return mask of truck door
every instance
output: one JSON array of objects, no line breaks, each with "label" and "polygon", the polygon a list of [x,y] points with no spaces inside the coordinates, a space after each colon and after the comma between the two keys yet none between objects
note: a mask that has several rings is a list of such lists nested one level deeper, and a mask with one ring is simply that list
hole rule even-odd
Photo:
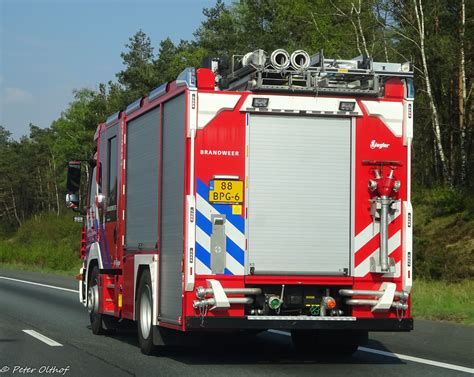
[{"label": "truck door", "polygon": [[118,175],[119,167],[118,129],[119,125],[117,124],[108,128],[101,134],[100,151],[102,194],[104,198],[100,206],[101,210],[101,219],[102,225],[101,244],[103,261],[107,268],[116,268],[120,267],[120,260],[117,255],[117,239],[118,228],[117,224],[118,196],[119,179]]},{"label": "truck door", "polygon": [[351,120],[347,118],[335,118],[271,115],[250,115],[248,131],[248,221],[248,274],[346,275],[350,274],[351,224]]}]

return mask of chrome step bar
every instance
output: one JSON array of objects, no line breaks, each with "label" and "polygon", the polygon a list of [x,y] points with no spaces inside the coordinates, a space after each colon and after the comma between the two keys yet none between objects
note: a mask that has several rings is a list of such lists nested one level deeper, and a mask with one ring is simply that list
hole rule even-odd
[{"label": "chrome step bar", "polygon": [[[364,290],[342,289],[338,291],[340,295],[346,297],[345,302],[347,305],[356,306],[371,306],[373,312],[378,311],[386,311],[392,308],[399,310],[408,310],[408,305],[406,302],[409,296],[408,292],[395,290],[396,286],[394,283],[383,282],[381,285],[379,290]],[[362,298],[353,298],[353,296],[362,296]]]},{"label": "chrome step bar", "polygon": [[[196,308],[201,308],[209,306],[216,306],[216,299],[212,298],[207,298],[209,299],[199,300],[201,301],[195,300],[193,303],[193,307]],[[252,304],[254,300],[253,298],[247,297],[229,297],[228,300],[229,304]]]},{"label": "chrome step bar", "polygon": [[[374,306],[378,304],[378,300],[364,299],[347,299],[345,302],[346,304],[356,306],[358,305],[363,306]],[[400,302],[401,301],[396,301],[391,303],[391,307],[393,308],[407,310],[408,308],[408,304]]]},{"label": "chrome step bar", "polygon": [[[258,295],[262,293],[262,290],[259,288],[223,288],[224,292],[227,294],[231,294],[252,295]],[[212,288],[204,288],[201,286],[196,289],[196,296],[199,298],[203,298],[207,295],[214,295],[214,292]]]},{"label": "chrome step bar", "polygon": [[[343,296],[374,296],[379,297],[383,295],[385,291],[367,290],[359,290],[343,289],[339,289],[339,294]],[[408,293],[404,291],[396,291],[394,295],[396,297],[400,299],[404,300],[408,299]]]},{"label": "chrome step bar", "polygon": [[[207,279],[208,288],[200,286],[196,288],[196,294],[197,300],[193,300],[193,307],[196,309],[203,309],[207,307],[211,307],[210,310],[219,309],[228,309],[231,304],[252,304],[255,300],[251,297],[228,297],[228,295],[260,295],[263,291],[259,288],[223,288],[220,282],[214,279]],[[207,298],[206,296],[212,296]]]}]

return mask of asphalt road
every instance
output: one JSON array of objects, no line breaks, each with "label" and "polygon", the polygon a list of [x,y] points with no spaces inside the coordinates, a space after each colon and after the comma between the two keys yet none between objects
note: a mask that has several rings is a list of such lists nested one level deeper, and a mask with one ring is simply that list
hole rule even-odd
[{"label": "asphalt road", "polygon": [[[299,356],[293,348],[288,334],[280,332],[266,332],[259,335],[252,341],[229,337],[218,344],[210,343],[204,347],[172,348],[153,356],[143,356],[139,350],[133,326],[127,326],[114,335],[94,336],[90,331],[87,311],[78,301],[76,282],[71,278],[0,269],[0,375],[57,376],[185,376],[311,376],[320,375],[343,376],[465,376],[474,375],[474,328],[460,325],[416,320],[414,332],[408,333],[371,333],[369,345],[348,358],[308,359]],[[12,280],[17,279],[69,289],[63,290]],[[23,330],[36,331],[27,333]]]}]

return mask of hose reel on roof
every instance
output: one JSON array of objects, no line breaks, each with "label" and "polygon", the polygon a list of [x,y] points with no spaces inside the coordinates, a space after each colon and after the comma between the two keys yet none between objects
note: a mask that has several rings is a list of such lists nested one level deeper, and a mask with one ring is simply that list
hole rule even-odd
[{"label": "hose reel on roof", "polygon": [[217,80],[218,86],[221,90],[284,91],[318,93],[328,93],[334,95],[359,95],[381,97],[385,84],[390,78],[399,78],[403,80],[411,80],[413,76],[413,68],[410,62],[402,63],[374,62],[372,58],[364,55],[358,56],[351,59],[340,59],[326,58],[322,50],[312,55],[301,49],[297,50],[290,54],[284,49],[279,48],[268,54],[264,50],[258,49],[243,55],[233,55],[230,71],[222,66],[220,72],[221,77]]},{"label": "hose reel on roof", "polygon": [[296,50],[290,55],[285,49],[277,49],[272,52],[269,59],[265,51],[260,49],[247,53],[241,57],[241,66],[245,67],[250,65],[255,67],[262,68],[269,62],[275,70],[282,71],[291,68],[300,71],[309,68],[311,59],[308,53],[304,50]]},{"label": "hose reel on roof", "polygon": [[308,53],[306,51],[302,50],[295,50],[291,55],[290,60],[292,67],[296,69],[297,70],[302,70],[307,69],[310,65],[310,57]]},{"label": "hose reel on roof", "polygon": [[288,52],[286,50],[282,49],[278,49],[274,51],[273,51],[270,57],[270,61],[274,68],[278,70],[282,70],[287,69],[290,65],[290,56]]}]

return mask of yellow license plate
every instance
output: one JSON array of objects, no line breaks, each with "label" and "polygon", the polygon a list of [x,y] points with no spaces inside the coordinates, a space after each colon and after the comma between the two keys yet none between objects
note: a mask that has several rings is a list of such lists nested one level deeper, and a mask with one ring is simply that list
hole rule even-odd
[{"label": "yellow license plate", "polygon": [[234,204],[243,202],[243,181],[235,180],[214,180],[210,182],[209,201],[211,203],[221,203]]}]

